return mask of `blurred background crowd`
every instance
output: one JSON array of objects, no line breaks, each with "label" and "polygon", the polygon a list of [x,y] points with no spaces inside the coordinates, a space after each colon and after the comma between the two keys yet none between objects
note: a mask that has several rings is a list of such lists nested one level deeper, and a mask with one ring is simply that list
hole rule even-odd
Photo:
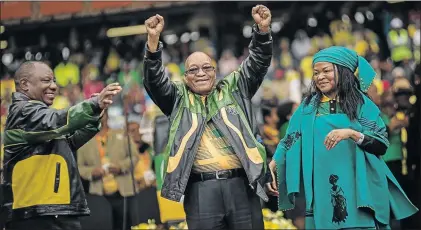
[{"label": "blurred background crowd", "polygon": [[[124,87],[123,94],[109,110],[105,126],[107,130],[122,130],[126,123],[124,109],[128,112],[129,131],[135,147],[136,159],[136,179],[144,198],[138,201],[139,206],[134,212],[142,212],[143,217],[133,223],[137,224],[152,219],[160,223],[183,219],[183,210],[179,205],[159,198],[149,199],[159,193],[163,172],[161,154],[165,146],[168,122],[144,90],[142,82],[142,62],[146,39],[146,30],[142,22],[156,12],[164,16],[166,23],[161,39],[164,44],[163,60],[168,74],[174,81],[181,80],[184,73],[184,60],[192,51],[202,51],[211,56],[220,79],[235,70],[248,54],[247,48],[252,32],[251,8],[257,2],[178,2],[130,1],[108,2],[91,1],[71,2],[17,2],[1,1],[0,47],[1,51],[1,131],[3,131],[8,108],[14,88],[13,74],[20,64],[27,60],[37,60],[47,62],[53,70],[60,89],[52,107],[59,109],[66,108],[87,98],[93,93],[100,92],[107,83],[118,82]],[[421,68],[420,63],[420,30],[421,4],[417,2],[391,1],[385,2],[318,2],[261,2],[270,8],[273,16],[272,30],[275,47],[271,66],[265,80],[254,98],[256,115],[261,125],[261,134],[270,160],[279,141],[285,134],[289,119],[297,106],[305,95],[312,78],[312,55],[319,50],[334,45],[350,47],[368,60],[377,72],[377,77],[368,94],[382,111],[384,120],[389,129],[390,147],[384,159],[400,182],[411,199],[419,208],[421,198],[420,181],[421,130],[420,95]],[[421,228],[420,216],[395,224],[394,228]],[[299,210],[287,213],[297,227],[302,227],[302,214]],[[81,175],[86,181],[85,192],[98,195],[89,180],[90,173],[84,178],[81,168]],[[97,210],[105,200],[90,197],[90,209]],[[108,197],[111,209],[121,204]],[[276,210],[276,201],[265,205],[272,210]]]}]

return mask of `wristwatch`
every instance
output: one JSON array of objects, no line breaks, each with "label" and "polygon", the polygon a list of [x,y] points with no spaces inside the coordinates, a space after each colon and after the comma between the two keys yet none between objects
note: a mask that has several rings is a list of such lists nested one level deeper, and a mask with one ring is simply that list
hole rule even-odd
[{"label": "wristwatch", "polygon": [[363,143],[364,137],[365,137],[363,133],[360,133],[360,138],[355,142],[357,145],[361,145]]}]

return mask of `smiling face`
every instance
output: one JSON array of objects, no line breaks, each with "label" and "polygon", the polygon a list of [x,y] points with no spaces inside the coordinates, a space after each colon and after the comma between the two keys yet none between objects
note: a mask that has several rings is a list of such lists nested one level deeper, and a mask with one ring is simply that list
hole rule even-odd
[{"label": "smiling face", "polygon": [[316,86],[323,94],[330,95],[336,93],[337,89],[337,79],[334,77],[338,75],[337,70],[332,63],[324,62],[319,62],[313,65],[313,79],[315,82]]},{"label": "smiling face", "polygon": [[57,92],[58,88],[56,84],[54,75],[50,67],[43,63],[34,63],[34,67],[28,75],[28,77],[21,78],[19,84],[22,89],[28,97],[34,100],[42,101],[49,106],[52,105]]},{"label": "smiling face", "polygon": [[210,93],[215,83],[216,74],[215,69],[211,64],[211,58],[203,52],[195,52],[188,57],[186,61],[185,67],[186,71],[185,76],[185,81],[188,86],[192,92],[202,95],[206,95]]}]

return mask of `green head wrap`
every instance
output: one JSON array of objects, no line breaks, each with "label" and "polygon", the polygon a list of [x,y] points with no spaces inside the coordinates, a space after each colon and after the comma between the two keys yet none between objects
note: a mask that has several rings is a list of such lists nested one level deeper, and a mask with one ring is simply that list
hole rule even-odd
[{"label": "green head wrap", "polygon": [[358,76],[360,83],[361,90],[364,92],[367,92],[376,75],[375,70],[371,66],[366,59],[360,56],[354,51],[344,47],[337,46],[334,46],[321,50],[313,56],[313,65],[319,62],[327,62],[339,65],[345,67],[349,69],[355,73],[358,68]]}]

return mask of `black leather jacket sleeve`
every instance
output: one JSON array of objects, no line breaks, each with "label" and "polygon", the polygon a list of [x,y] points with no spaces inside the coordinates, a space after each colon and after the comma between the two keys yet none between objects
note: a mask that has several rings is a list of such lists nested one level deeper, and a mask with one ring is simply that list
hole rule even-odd
[{"label": "black leather jacket sleeve", "polygon": [[146,50],[145,52],[143,72],[144,72],[144,86],[147,92],[156,105],[160,108],[163,113],[168,116],[170,115],[173,109],[175,102],[176,98],[177,88],[175,85],[165,73],[164,67],[162,63],[162,51],[163,45],[160,41],[156,52],[151,52],[146,45]]},{"label": "black leather jacket sleeve", "polygon": [[78,130],[73,134],[68,137],[67,137],[69,144],[74,152],[75,151],[76,151],[91,139],[100,131],[100,121],[99,121],[95,123],[94,122],[85,126],[85,127],[79,130]]},{"label": "black leather jacket sleeve", "polygon": [[251,99],[254,95],[260,86],[266,74],[271,63],[273,47],[273,43],[272,38],[270,31],[266,33],[259,32],[258,26],[254,24],[253,29],[253,37],[250,43],[249,48],[249,55],[243,62],[240,67],[239,71],[241,77],[239,78],[238,85],[243,95],[247,98]]},{"label": "black leather jacket sleeve", "polygon": [[379,156],[384,155],[386,152],[388,147],[384,144],[378,140],[369,136],[365,135],[363,141],[360,146],[360,148],[369,153]]},{"label": "black leather jacket sleeve", "polygon": [[[84,131],[82,129],[90,123],[98,123],[100,116],[101,110],[98,103],[98,98],[94,97],[69,108],[69,109],[60,110],[52,109],[43,103],[35,101],[29,101],[24,105],[19,114],[16,114],[16,121],[14,127],[8,127],[9,131],[8,132],[12,138],[8,139],[13,145],[22,141],[29,143],[36,143],[43,142],[69,135],[79,131],[79,133]],[[21,130],[19,136],[15,136],[14,129]],[[76,139],[72,141],[76,147],[80,145]]]}]

